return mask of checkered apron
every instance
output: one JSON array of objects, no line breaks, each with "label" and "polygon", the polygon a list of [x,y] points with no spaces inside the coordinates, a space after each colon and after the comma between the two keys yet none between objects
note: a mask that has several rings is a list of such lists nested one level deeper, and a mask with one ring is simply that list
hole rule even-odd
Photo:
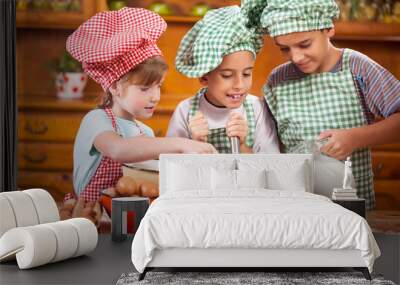
[{"label": "checkered apron", "polygon": [[[87,201],[97,201],[100,197],[101,193],[99,192],[102,190],[110,187],[114,187],[117,183],[119,179],[123,175],[122,170],[122,164],[111,159],[107,157],[103,156],[103,157],[98,168],[83,192],[79,195]],[[118,134],[118,129],[115,116],[110,108],[105,108],[104,110],[110,119],[112,123],[113,128]]]},{"label": "checkered apron", "polygon": [[[98,201],[101,195],[100,191],[110,187],[114,187],[117,183],[119,179],[123,175],[122,170],[122,164],[114,161],[107,157],[103,156],[103,157],[94,175],[84,190],[79,196],[79,198],[84,198],[88,202],[94,201]],[[104,110],[110,119],[112,123],[113,128],[118,134],[118,129],[115,116],[110,108],[105,108]],[[74,198],[75,194],[69,193],[64,197],[64,201]]]},{"label": "checkered apron", "polygon": [[[226,133],[226,128],[219,128],[215,129],[211,129],[207,138],[207,142],[211,144],[216,148],[219,153],[231,153],[231,146],[229,138]],[[252,147],[254,143],[255,123],[255,117],[253,108],[251,102],[246,98],[243,104],[246,112],[246,116],[248,124],[248,134],[246,138],[246,144],[248,147]],[[194,116],[199,109],[199,103],[200,99],[206,92],[208,88],[202,88],[192,99],[188,116],[188,120]]]},{"label": "checkered apron", "polygon": [[[285,82],[273,88],[272,92],[265,92],[265,98],[277,123],[278,133],[286,152],[295,152],[304,141],[313,141],[323,131],[327,129],[347,129],[361,126],[367,123],[362,110],[362,104],[354,82],[349,63],[349,56],[352,50],[344,49],[342,70],[334,73],[328,72],[308,75],[304,78]],[[354,151],[351,156],[353,167],[353,172],[356,184],[358,196],[366,199],[367,210],[374,209],[375,201],[373,187],[373,178],[370,148],[365,148]]]}]

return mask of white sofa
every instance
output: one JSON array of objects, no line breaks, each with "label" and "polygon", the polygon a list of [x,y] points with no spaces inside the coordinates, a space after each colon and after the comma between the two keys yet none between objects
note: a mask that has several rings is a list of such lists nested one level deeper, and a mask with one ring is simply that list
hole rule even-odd
[{"label": "white sofa", "polygon": [[4,192],[0,193],[0,262],[16,259],[20,269],[26,269],[35,267],[49,263],[83,255],[93,250],[97,246],[98,235],[96,227],[90,220],[82,218],[76,218],[63,221],[59,221],[59,213],[55,201],[48,192],[42,189],[31,189],[23,191]]}]

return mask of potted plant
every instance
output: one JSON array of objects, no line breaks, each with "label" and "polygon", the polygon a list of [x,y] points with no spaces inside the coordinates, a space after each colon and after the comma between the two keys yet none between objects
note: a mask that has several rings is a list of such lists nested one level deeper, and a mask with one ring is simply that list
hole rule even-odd
[{"label": "potted plant", "polygon": [[110,0],[112,1],[108,1],[108,7],[110,10],[114,10],[115,11],[123,8],[127,6],[126,2],[123,0]]},{"label": "potted plant", "polygon": [[207,4],[200,2],[202,3],[198,3],[192,7],[190,15],[191,14],[192,16],[203,17],[204,17],[206,13],[210,10],[210,8]]},{"label": "potted plant", "polygon": [[68,11],[70,6],[71,2],[70,0],[55,0],[51,1],[50,5],[53,11],[60,11],[58,12]]},{"label": "potted plant", "polygon": [[51,61],[51,67],[55,73],[55,83],[57,91],[57,97],[64,99],[72,99],[81,98],[83,95],[83,89],[85,88],[87,81],[87,76],[82,70],[81,64],[77,61],[66,51],[58,59]]}]

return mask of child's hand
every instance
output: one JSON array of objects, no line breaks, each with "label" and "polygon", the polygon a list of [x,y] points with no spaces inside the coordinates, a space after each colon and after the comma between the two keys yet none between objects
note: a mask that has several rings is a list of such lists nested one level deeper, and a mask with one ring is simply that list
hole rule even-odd
[{"label": "child's hand", "polygon": [[246,120],[239,114],[235,112],[230,112],[226,128],[226,132],[229,138],[230,137],[238,137],[240,141],[240,143],[242,146],[245,142],[246,137],[248,133],[248,127],[247,120]]},{"label": "child's hand", "polygon": [[101,216],[101,209],[100,205],[98,201],[94,202],[86,202],[83,198],[79,198],[77,202],[74,206],[72,213],[72,218],[83,217],[81,218],[86,218],[90,220],[97,226],[99,223]]},{"label": "child's hand", "polygon": [[208,154],[213,154],[218,153],[214,146],[208,143],[206,143],[189,139],[183,138],[171,138],[175,140],[177,140],[173,143],[179,146],[179,152],[184,153],[189,153]]},{"label": "child's hand", "polygon": [[192,139],[195,140],[200,141],[207,142],[207,138],[209,131],[209,129],[207,121],[202,112],[198,111],[189,121],[189,131],[190,129]]},{"label": "child's hand", "polygon": [[351,156],[352,152],[357,148],[356,141],[357,140],[353,134],[351,129],[342,130],[338,129],[328,130],[324,131],[319,135],[318,140],[326,138],[329,138],[328,142],[321,148],[321,152],[326,154],[334,158],[339,160],[343,160],[350,156]]},{"label": "child's hand", "polygon": [[74,208],[76,204],[76,200],[74,199],[69,199],[65,201],[64,201],[59,210],[60,220],[64,220],[72,218],[72,213]]}]

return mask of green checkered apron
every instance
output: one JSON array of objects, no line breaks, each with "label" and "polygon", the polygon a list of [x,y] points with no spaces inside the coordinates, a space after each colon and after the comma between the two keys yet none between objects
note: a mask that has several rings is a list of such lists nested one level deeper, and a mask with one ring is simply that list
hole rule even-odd
[{"label": "green checkered apron", "polygon": [[[362,106],[349,65],[349,57],[351,50],[345,48],[343,56],[342,70],[334,73],[328,72],[307,75],[303,79],[287,81],[275,87],[270,91],[265,87],[265,98],[277,123],[278,133],[286,152],[295,152],[304,141],[313,141],[323,131],[327,129],[345,129],[359,127],[367,123],[362,110]],[[366,205],[369,210],[374,208],[375,200],[373,188],[373,178],[370,148],[365,148],[354,151],[351,158],[358,196],[366,199]]]},{"label": "green checkered apron", "polygon": [[[207,138],[207,142],[211,144],[216,148],[219,153],[231,153],[231,147],[229,138],[226,133],[226,128],[219,128],[215,129],[211,129]],[[252,149],[254,143],[255,123],[255,117],[253,107],[250,101],[246,98],[243,103],[243,106],[245,110],[248,126],[248,133],[245,144]],[[204,96],[208,88],[203,88],[192,98],[188,116],[188,120],[194,116],[199,109],[199,104],[201,96]]]}]

